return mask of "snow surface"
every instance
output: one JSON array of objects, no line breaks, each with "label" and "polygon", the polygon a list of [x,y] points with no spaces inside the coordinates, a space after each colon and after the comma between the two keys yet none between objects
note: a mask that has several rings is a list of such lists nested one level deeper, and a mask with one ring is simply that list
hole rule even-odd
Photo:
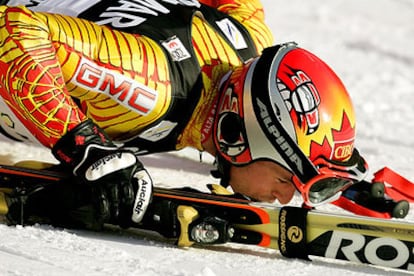
[{"label": "snow surface", "polygon": [[[414,121],[414,30],[414,0],[325,0],[299,1],[264,0],[268,22],[275,36],[276,42],[297,41],[299,45],[312,51],[326,61],[341,77],[354,100],[358,122],[357,146],[370,164],[372,174],[384,166],[389,166],[409,179],[414,180],[414,139],[413,135]],[[23,227],[9,227],[0,224],[0,275],[184,275],[212,276],[217,275],[329,275],[397,275],[401,273],[381,268],[317,258],[310,262],[283,258],[277,251],[249,246],[230,245],[214,247],[208,250],[201,248],[180,249],[156,235],[133,230],[121,231],[116,228],[111,228],[102,233],[57,229],[47,226]],[[214,180],[209,175],[211,158],[204,155],[204,163],[199,163],[198,153],[190,149],[174,154],[162,154],[142,159],[156,180],[157,185],[171,187],[177,184],[182,185],[198,183],[199,187]],[[19,160],[35,159],[54,161],[49,152],[44,149],[0,141],[0,163],[12,163]],[[321,209],[333,212],[343,212],[330,205]],[[299,204],[299,197],[295,197],[291,204]],[[414,214],[409,214],[408,220],[414,221]]]}]

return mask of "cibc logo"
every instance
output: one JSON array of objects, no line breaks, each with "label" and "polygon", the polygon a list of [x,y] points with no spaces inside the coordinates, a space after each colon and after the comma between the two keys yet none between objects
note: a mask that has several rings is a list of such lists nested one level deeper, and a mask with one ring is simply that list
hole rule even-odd
[{"label": "cibc logo", "polygon": [[334,147],[332,153],[330,157],[337,160],[341,161],[345,161],[346,160],[352,155],[354,147],[354,140],[352,139],[348,140],[342,141],[335,141],[334,143]]}]

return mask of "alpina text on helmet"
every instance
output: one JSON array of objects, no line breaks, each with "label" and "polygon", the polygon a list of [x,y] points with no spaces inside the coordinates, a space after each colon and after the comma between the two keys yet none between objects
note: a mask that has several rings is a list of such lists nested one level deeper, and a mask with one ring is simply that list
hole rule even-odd
[{"label": "alpina text on helmet", "polygon": [[270,116],[267,108],[265,104],[263,104],[257,97],[257,104],[260,109],[260,116],[265,125],[267,129],[269,134],[273,136],[275,141],[279,148],[277,150],[281,155],[283,151],[283,154],[290,160],[291,164],[294,164],[296,168],[299,172],[303,174],[303,168],[302,161],[298,155],[295,152],[291,146],[286,140],[286,138],[282,135]]}]

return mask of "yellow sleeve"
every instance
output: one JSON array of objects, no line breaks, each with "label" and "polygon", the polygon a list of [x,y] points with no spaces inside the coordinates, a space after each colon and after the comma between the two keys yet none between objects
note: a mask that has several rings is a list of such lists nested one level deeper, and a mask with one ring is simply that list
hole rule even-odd
[{"label": "yellow sleeve", "polygon": [[273,36],[269,28],[265,22],[265,14],[260,0],[201,0],[200,2],[202,3],[218,9],[220,11],[229,15],[233,17],[246,27],[252,38],[259,52],[261,52],[265,48],[269,47],[273,45]]}]

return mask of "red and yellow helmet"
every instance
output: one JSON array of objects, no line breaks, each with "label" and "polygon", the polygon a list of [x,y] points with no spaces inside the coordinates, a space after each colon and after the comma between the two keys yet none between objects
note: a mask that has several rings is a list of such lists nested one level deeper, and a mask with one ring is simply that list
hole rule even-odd
[{"label": "red and yellow helmet", "polygon": [[265,49],[261,56],[234,70],[223,83],[216,114],[213,138],[221,158],[234,165],[245,165],[257,160],[270,160],[278,163],[293,172],[304,183],[314,176],[318,175],[320,163],[333,162],[337,166],[341,164],[358,168],[353,174],[357,174],[359,180],[366,171],[367,167],[354,149],[355,131],[355,115],[352,103],[348,93],[342,82],[329,66],[316,56],[308,51],[298,47],[295,43],[287,43]]}]

